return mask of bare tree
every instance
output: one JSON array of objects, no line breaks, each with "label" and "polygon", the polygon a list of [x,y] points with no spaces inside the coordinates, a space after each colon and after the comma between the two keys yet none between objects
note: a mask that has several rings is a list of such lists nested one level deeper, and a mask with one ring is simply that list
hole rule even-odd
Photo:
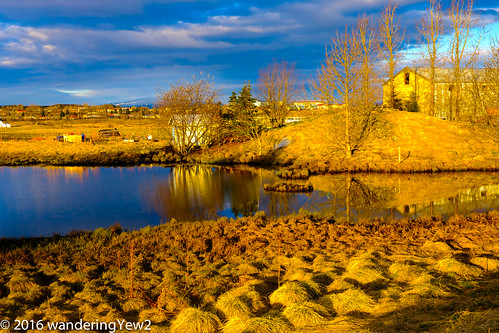
[{"label": "bare tree", "polygon": [[403,43],[405,32],[401,31],[399,21],[396,17],[395,13],[398,6],[394,4],[390,1],[383,11],[379,20],[379,36],[380,40],[379,47],[380,53],[385,62],[388,69],[389,84],[388,89],[387,96],[384,96],[384,104],[391,108],[395,107],[395,98],[394,75],[396,66],[403,56],[399,51]]},{"label": "bare tree", "polygon": [[485,85],[485,98],[487,106],[491,108],[499,108],[499,37],[491,38],[490,46],[491,48],[490,53],[487,58],[485,62],[485,82],[483,82]]},{"label": "bare tree", "polygon": [[263,102],[262,109],[269,118],[272,126],[277,126],[282,125],[289,111],[289,105],[293,103],[294,99],[298,95],[297,77],[295,73],[295,66],[285,61],[279,63],[274,60],[272,64],[259,71],[259,76],[257,85],[258,95],[259,99]]},{"label": "bare tree", "polygon": [[360,94],[361,106],[366,110],[372,110],[376,102],[380,97],[380,87],[379,76],[375,69],[377,57],[377,51],[379,48],[375,29],[370,19],[364,13],[357,21],[358,40],[360,49],[358,63],[361,73],[359,78],[361,87]]},{"label": "bare tree", "polygon": [[353,153],[353,142],[351,134],[352,116],[354,105],[354,98],[358,97],[359,81],[360,72],[356,67],[361,51],[357,34],[351,28],[350,32],[347,26],[343,34],[336,33],[336,38],[333,38],[329,49],[326,54],[326,59],[324,64],[322,64],[316,80],[313,84],[318,97],[329,102],[333,101],[343,104],[343,114],[332,113],[333,126],[335,128],[340,121],[344,122],[344,131],[338,131],[334,128],[331,133],[334,136],[333,141],[344,147],[347,157],[351,157]]},{"label": "bare tree", "polygon": [[375,137],[375,132],[383,133],[385,129],[381,124],[383,114],[375,108],[375,103],[381,94],[375,69],[377,42],[370,26],[368,18],[364,16],[359,19],[355,28],[350,29],[346,26],[344,34],[336,33],[336,37],[332,39],[331,45],[327,51],[325,61],[322,65],[315,80],[311,82],[315,97],[331,104],[335,103],[340,104],[342,108],[332,107],[330,113],[332,128],[329,135],[333,144],[345,151],[346,157],[351,158],[356,150],[360,150],[367,141]]},{"label": "bare tree", "polygon": [[215,135],[220,118],[220,107],[218,91],[214,89],[214,84],[210,78],[197,78],[195,75],[190,83],[182,79],[171,85],[169,90],[160,92],[157,101],[157,105],[160,112],[160,118],[164,129],[171,132],[171,146],[182,156],[187,155],[196,146],[210,143],[210,141]]},{"label": "bare tree", "polygon": [[428,115],[435,116],[436,82],[436,69],[442,66],[442,58],[440,54],[441,42],[441,36],[443,33],[443,15],[441,6],[439,0],[431,0],[425,14],[417,26],[417,28],[421,35],[424,46],[421,50],[421,55],[424,65],[429,68],[428,81],[429,79],[429,90],[427,98],[428,102]]},{"label": "bare tree", "polygon": [[452,74],[450,120],[459,120],[461,114],[462,86],[465,75],[470,73],[477,59],[479,52],[479,45],[481,38],[481,33],[478,37],[474,35],[472,29],[478,22],[478,18],[472,13],[473,5],[473,0],[452,0],[450,7],[448,9],[447,14],[453,31],[451,36],[449,61],[452,69]]}]

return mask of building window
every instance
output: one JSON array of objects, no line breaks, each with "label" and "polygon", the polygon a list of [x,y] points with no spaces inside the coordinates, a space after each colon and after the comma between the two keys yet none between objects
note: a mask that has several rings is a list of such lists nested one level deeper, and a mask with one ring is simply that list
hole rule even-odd
[{"label": "building window", "polygon": [[410,81],[410,75],[409,73],[405,73],[405,85],[409,85]]}]

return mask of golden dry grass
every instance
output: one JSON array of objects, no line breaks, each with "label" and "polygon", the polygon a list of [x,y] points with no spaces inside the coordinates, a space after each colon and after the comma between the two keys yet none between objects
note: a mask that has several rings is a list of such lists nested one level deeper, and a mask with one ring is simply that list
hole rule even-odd
[{"label": "golden dry grass", "polygon": [[172,322],[170,329],[170,333],[184,333],[188,332],[197,333],[216,333],[221,325],[219,318],[215,315],[209,312],[203,311],[199,309],[195,308],[186,308],[179,313]]},{"label": "golden dry grass", "polygon": [[284,317],[286,317],[296,328],[300,328],[308,326],[315,326],[325,324],[329,315],[328,309],[323,306],[319,304],[311,302],[304,302],[302,303],[294,303],[289,305],[285,307],[282,313]]},{"label": "golden dry grass", "polygon": [[[499,162],[499,152],[497,148],[499,136],[496,128],[489,134],[478,126],[447,121],[417,113],[393,111],[386,114],[386,122],[391,130],[386,132],[382,137],[367,143],[361,150],[355,152],[353,159],[347,161],[343,150],[337,148],[334,142],[329,141],[327,133],[331,130],[327,116],[319,116],[303,123],[291,125],[266,132],[263,139],[274,163],[282,165],[293,164],[316,172],[333,171],[425,171],[440,170],[497,169]],[[242,143],[209,150],[195,155],[196,160],[221,160],[247,163],[256,160],[252,151],[253,143]],[[273,152],[272,147],[285,138],[291,141],[290,145]],[[399,147],[401,152],[401,164],[399,160]]]},{"label": "golden dry grass", "polygon": [[[495,330],[497,324],[491,319],[499,305],[499,270],[484,271],[468,262],[476,258],[499,260],[499,212],[455,218],[446,221],[431,218],[387,223],[369,222],[353,225],[346,225],[304,214],[279,218],[257,217],[189,223],[174,222],[137,231],[124,232],[115,228],[75,233],[69,236],[32,239],[0,239],[0,313],[8,320],[24,319],[58,318],[72,320],[107,321],[121,319],[132,321],[152,320],[153,331],[168,331],[170,327],[183,332],[203,331],[244,332],[409,332],[447,332],[471,330],[472,326]],[[382,274],[382,283],[362,283],[346,275],[368,269]],[[423,243],[441,241],[452,244],[451,256],[442,260],[442,254],[422,248]],[[278,278],[275,262],[280,262],[290,277],[294,271],[306,272],[295,276],[303,280],[284,281]],[[132,285],[127,264],[131,239],[135,243],[134,280]],[[248,242],[248,239],[272,239],[278,232],[283,240],[279,254],[271,243]],[[250,276],[240,274],[241,263],[250,263],[259,270]],[[35,284],[28,290],[8,284],[17,280]],[[207,252],[206,242],[227,244],[231,246],[214,247]],[[187,241],[189,245],[189,260],[185,257]],[[467,247],[456,246],[466,238]],[[187,262],[189,266],[189,278],[185,279]],[[129,298],[132,286],[135,298]],[[320,241],[312,241],[318,234]]]},{"label": "golden dry grass", "polygon": [[307,301],[311,298],[307,290],[307,287],[304,283],[295,281],[287,282],[273,292],[269,297],[270,303],[273,304],[278,304],[286,306],[299,302],[303,302]]},{"label": "golden dry grass", "polygon": [[236,317],[232,318],[223,326],[221,331],[224,333],[289,333],[292,329],[281,317],[277,316],[270,316],[268,317],[259,317],[247,319]]},{"label": "golden dry grass", "polygon": [[331,310],[335,312],[341,316],[346,315],[352,312],[361,312],[370,313],[374,311],[376,304],[373,299],[361,290],[356,288],[352,288],[345,291],[341,293],[336,294],[332,294],[321,297],[318,301],[318,303]]},{"label": "golden dry grass", "polygon": [[224,318],[228,318],[237,317],[244,319],[250,318],[252,316],[251,311],[249,307],[241,298],[230,293],[225,293],[219,297],[215,304],[215,309],[220,312],[221,312]]}]

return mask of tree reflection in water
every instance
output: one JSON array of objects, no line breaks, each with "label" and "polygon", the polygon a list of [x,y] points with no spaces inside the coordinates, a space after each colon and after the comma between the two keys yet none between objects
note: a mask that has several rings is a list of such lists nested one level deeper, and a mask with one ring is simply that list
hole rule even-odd
[{"label": "tree reflection in water", "polygon": [[[485,211],[497,206],[499,189],[497,176],[485,174],[454,175],[450,174],[428,175],[385,175],[347,174],[314,176],[309,179],[315,189],[311,194],[263,192],[263,184],[283,181],[276,177],[272,170],[244,167],[176,166],[171,168],[169,176],[153,183],[153,197],[154,207],[163,221],[173,218],[180,220],[196,220],[215,219],[221,216],[235,217],[253,215],[257,210],[265,211],[268,216],[279,216],[297,212],[301,209],[349,222],[377,218],[385,220],[401,218],[414,218],[425,215],[439,215],[448,217],[457,213],[466,214],[475,211]],[[296,183],[304,183],[308,180],[292,180]]]},{"label": "tree reflection in water", "polygon": [[259,209],[259,192],[262,182],[261,178],[257,173],[242,169],[228,168],[220,168],[204,166],[176,166],[171,168],[170,177],[155,184],[154,199],[154,207],[163,220],[173,218],[184,221],[195,220],[215,219],[221,216],[231,215],[236,216],[251,216]]}]

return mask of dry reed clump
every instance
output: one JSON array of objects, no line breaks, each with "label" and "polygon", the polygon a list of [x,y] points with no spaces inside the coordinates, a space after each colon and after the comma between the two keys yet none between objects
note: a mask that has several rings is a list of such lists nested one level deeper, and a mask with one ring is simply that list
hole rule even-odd
[{"label": "dry reed clump", "polygon": [[312,278],[313,274],[308,269],[298,268],[299,269],[290,270],[286,271],[286,272],[283,277],[283,280],[288,281],[300,281]]},{"label": "dry reed clump", "polygon": [[128,312],[135,311],[140,312],[140,311],[149,307],[146,301],[143,300],[138,298],[130,298],[132,299],[128,299],[123,305],[122,308],[124,312]]},{"label": "dry reed clump", "polygon": [[475,333],[480,332],[486,333],[493,332],[499,332],[499,309],[488,309],[490,310],[472,312],[466,311],[462,311],[454,314],[448,325],[442,330],[445,332]]},{"label": "dry reed clump", "polygon": [[328,285],[326,289],[327,293],[335,293],[342,292],[349,289],[354,288],[354,285],[342,279],[335,279],[333,282]]},{"label": "dry reed clump", "polygon": [[70,296],[71,294],[71,288],[57,281],[49,285],[50,293],[51,291],[52,299],[51,297],[52,302],[61,301],[65,298]]},{"label": "dry reed clump", "polygon": [[283,318],[277,316],[269,317],[257,317],[246,319],[236,317],[229,320],[227,322],[222,328],[221,332],[226,333],[289,333],[292,329],[289,325]]},{"label": "dry reed clump", "polygon": [[24,292],[26,292],[35,287],[38,286],[33,279],[27,276],[22,272],[16,272],[7,283],[7,287],[8,287],[11,293]]},{"label": "dry reed clump", "polygon": [[75,299],[80,300],[93,304],[100,304],[106,301],[102,295],[101,294],[94,291],[87,291],[85,290],[83,291],[75,294],[74,297]]},{"label": "dry reed clump", "polygon": [[417,278],[409,282],[412,287],[401,295],[417,295],[423,297],[432,297],[434,298],[445,297],[450,294],[444,290],[438,285],[434,283],[434,277],[426,273],[424,273]]},{"label": "dry reed clump", "polygon": [[287,318],[296,328],[300,328],[308,326],[315,326],[324,324],[329,316],[329,312],[327,308],[319,304],[311,302],[304,302],[302,303],[294,303],[285,307],[284,311],[282,312],[283,316]]},{"label": "dry reed clump", "polygon": [[424,270],[420,267],[416,265],[405,263],[401,263],[398,262],[391,264],[389,268],[388,267],[388,272],[393,279],[400,282],[410,282],[416,279],[424,273]]},{"label": "dry reed clump", "polygon": [[480,268],[473,266],[465,264],[461,262],[454,258],[447,258],[438,261],[436,265],[437,270],[444,273],[452,273],[456,274],[461,277],[467,279],[478,277],[482,272]]},{"label": "dry reed clump", "polygon": [[221,324],[220,320],[217,316],[212,313],[200,310],[200,309],[190,307],[183,310],[178,314],[172,322],[170,329],[170,333],[213,333],[217,332]]},{"label": "dry reed clump", "polygon": [[343,276],[343,278],[348,278],[356,281],[362,284],[369,284],[374,282],[386,280],[382,273],[380,269],[376,267],[375,263],[369,258],[371,257],[361,256],[359,257],[355,257],[350,260],[347,266],[347,272]]},{"label": "dry reed clump", "polygon": [[227,319],[235,317],[243,318],[244,319],[252,317],[251,309],[249,307],[241,298],[230,293],[225,293],[219,297],[215,304],[215,309],[223,315]]},{"label": "dry reed clump", "polygon": [[243,286],[233,289],[232,289],[225,293],[227,295],[231,295],[235,297],[238,297],[247,304],[253,313],[260,312],[268,308],[268,303],[262,296],[262,294],[267,294],[269,291],[267,284],[263,281],[256,279],[245,282]]},{"label": "dry reed clump", "polygon": [[254,265],[247,263],[243,263],[238,266],[238,275],[249,275],[258,274],[259,272],[259,271]]},{"label": "dry reed clump", "polygon": [[168,320],[168,316],[164,313],[166,312],[160,310],[156,308],[157,309],[147,309],[140,312],[138,317],[139,321],[142,321],[149,320],[154,324],[159,324],[164,323]]},{"label": "dry reed clump", "polygon": [[338,294],[334,294],[323,296],[317,301],[322,305],[328,309],[333,310],[339,315],[342,316],[352,312],[364,312],[369,313],[373,312],[376,304],[372,298],[359,289],[353,288]]},{"label": "dry reed clump", "polygon": [[499,259],[490,258],[486,257],[475,257],[470,260],[471,263],[482,268],[483,270],[488,271],[495,271],[499,269]]},{"label": "dry reed clump", "polygon": [[272,293],[269,297],[271,305],[278,304],[285,306],[298,302],[304,302],[310,300],[310,296],[307,290],[307,287],[304,283],[295,281],[291,281],[284,284]]},{"label": "dry reed clump", "polygon": [[178,311],[188,306],[189,300],[183,295],[182,295],[175,290],[167,287],[163,287],[160,294],[157,299],[157,308],[162,310],[169,311]]}]

